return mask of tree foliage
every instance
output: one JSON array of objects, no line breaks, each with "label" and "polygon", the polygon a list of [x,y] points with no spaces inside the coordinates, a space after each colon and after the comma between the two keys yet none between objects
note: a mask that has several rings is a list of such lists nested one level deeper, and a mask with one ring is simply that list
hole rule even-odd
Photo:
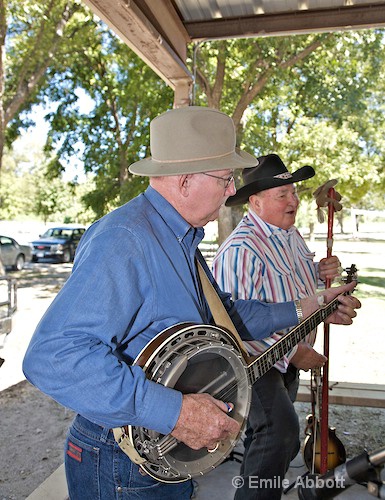
[{"label": "tree foliage", "polygon": [[[196,76],[195,103],[220,109],[233,117],[237,130],[238,144],[256,156],[277,152],[292,171],[307,163],[315,167],[317,175],[302,187],[304,197],[310,200],[312,190],[330,178],[339,178],[338,188],[347,206],[361,206],[364,202],[382,208],[384,181],[384,71],[383,29],[282,37],[273,37],[206,42],[190,49],[196,52]],[[44,0],[32,1],[0,0],[0,34],[6,58],[0,60],[0,83],[3,87],[0,100],[1,136],[10,145],[21,129],[30,123],[32,104],[50,104],[47,118],[50,127],[46,149],[49,162],[44,168],[50,181],[70,167],[75,157],[93,179],[93,187],[83,194],[83,201],[99,217],[144,190],[148,180],[128,174],[129,164],[149,154],[149,121],[172,106],[173,94],[164,82],[78,0]],[[232,228],[232,216],[223,211],[221,220],[231,220],[231,228],[225,226],[222,237]]]},{"label": "tree foliage", "polygon": [[15,151],[9,152],[6,147],[3,157],[3,167],[0,173],[1,179],[0,210],[0,219],[11,220],[16,219],[21,215],[25,213],[33,214],[34,184],[32,171],[29,169],[31,164],[38,160],[32,147],[29,151],[29,159],[26,154]]},{"label": "tree foliage", "polygon": [[50,219],[62,222],[77,222],[86,224],[92,222],[95,217],[94,213],[86,210],[81,202],[81,198],[94,188],[93,181],[88,180],[80,185],[65,180],[60,176],[51,176],[48,170],[49,162],[43,152],[42,146],[35,138],[25,135],[14,143],[13,151],[6,150],[3,160],[3,168],[0,174],[2,181],[0,212],[0,219],[11,220],[27,220],[37,216],[45,222]]},{"label": "tree foliage", "polygon": [[[128,165],[149,154],[149,124],[151,119],[172,106],[173,98],[172,91],[154,74],[152,70],[102,24],[95,24],[91,29],[84,30],[79,46],[73,52],[65,70],[60,72],[58,67],[54,79],[55,84],[44,89],[45,95],[58,105],[56,111],[49,114],[50,129],[48,146],[57,152],[57,162],[51,166],[62,171],[65,167],[62,160],[70,161],[72,156],[80,157],[87,172],[92,172],[95,176],[96,189],[85,197],[85,202],[100,216],[120,204],[137,195],[148,183],[143,179],[131,176],[128,172]],[[84,110],[81,105],[85,98],[92,104],[90,110]]]},{"label": "tree foliage", "polygon": [[[310,199],[311,189],[331,178],[339,178],[339,187],[348,206],[358,205],[372,190],[382,189],[385,178],[383,170],[384,158],[383,138],[384,124],[383,102],[384,44],[383,29],[337,33],[208,42],[195,49],[197,54],[197,103],[206,104],[226,112],[232,116],[237,128],[239,145],[258,156],[274,152],[280,155],[291,171],[305,164],[314,166],[318,176],[305,184],[309,187],[303,194]],[[231,227],[225,226],[220,233],[220,240],[230,231]]]},{"label": "tree foliage", "polygon": [[41,0],[37,2],[30,0],[0,0],[0,149],[0,171],[4,145],[10,146],[19,134],[21,128],[31,124],[26,114],[35,103],[39,102],[38,93],[42,85],[47,84],[50,67],[55,60],[60,60],[63,53],[63,47],[74,34],[78,26],[76,14],[83,10],[80,0]]},{"label": "tree foliage", "polygon": [[[149,143],[148,129],[149,121],[156,115],[172,106],[173,99],[172,92],[146,65],[78,0],[42,0],[36,1],[0,0],[0,34],[6,58],[0,60],[0,83],[3,87],[0,100],[0,158],[5,142],[9,147],[18,136],[21,130],[33,124],[30,112],[35,104],[50,106],[51,110],[47,117],[51,125],[46,150],[51,160],[46,170],[49,176],[58,175],[71,166],[74,157],[81,161],[86,172],[91,172],[95,177],[95,191],[85,194],[85,201],[99,217],[112,208],[138,194],[147,184],[145,180],[128,175],[128,165],[147,154]],[[88,97],[88,103],[92,103],[90,109],[84,110],[84,96]],[[52,158],[53,150],[57,155]]]}]

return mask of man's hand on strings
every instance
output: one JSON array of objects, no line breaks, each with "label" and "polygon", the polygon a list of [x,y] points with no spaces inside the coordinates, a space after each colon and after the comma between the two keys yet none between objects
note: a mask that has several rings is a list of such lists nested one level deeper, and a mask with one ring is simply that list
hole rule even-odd
[{"label": "man's hand on strings", "polygon": [[229,409],[232,405],[216,399],[205,393],[200,394],[187,394],[183,396],[182,408],[176,425],[171,433],[175,438],[184,443],[191,448],[197,450],[205,447],[209,450],[213,450],[217,448],[223,440],[236,436],[240,430],[240,426],[236,420],[232,418]]},{"label": "man's hand on strings", "polygon": [[342,294],[352,292],[356,285],[356,282],[352,282],[341,286],[329,288],[324,290],[321,295],[314,295],[307,298],[301,299],[301,304],[303,312],[304,318],[309,316],[323,305],[327,304],[337,297],[339,301],[338,309],[328,317],[325,322],[329,323],[349,325],[352,324],[353,320],[357,315],[356,310],[360,308],[361,304],[359,300],[351,295],[344,295]]},{"label": "man's hand on strings", "polygon": [[[324,321],[327,323],[340,324],[349,325],[353,323],[353,319],[358,315],[355,310],[361,308],[361,302],[357,298],[350,295],[341,295],[338,300],[339,300],[338,309]],[[332,290],[331,288],[327,290]],[[329,302],[329,300],[326,301]]]}]

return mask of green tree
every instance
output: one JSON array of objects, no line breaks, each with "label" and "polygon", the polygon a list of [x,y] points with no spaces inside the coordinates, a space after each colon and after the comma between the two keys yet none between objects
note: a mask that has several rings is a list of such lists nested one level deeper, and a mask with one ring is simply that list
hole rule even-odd
[{"label": "green tree", "polygon": [[[149,154],[149,124],[151,119],[172,106],[173,96],[172,92],[161,79],[123,43],[101,23],[84,32],[83,46],[73,53],[62,73],[56,72],[55,83],[43,91],[58,105],[56,111],[48,115],[50,126],[48,148],[56,151],[56,159],[51,164],[51,169],[57,172],[62,171],[74,155],[82,160],[86,172],[94,174],[95,189],[84,196],[85,203],[93,209],[98,217],[135,196],[147,186],[147,179],[129,175],[128,167],[131,163]],[[82,101],[86,97],[91,106],[91,110],[82,110]]]},{"label": "green tree", "polygon": [[24,141],[24,145],[14,149],[10,149],[6,148],[3,156],[3,167],[0,173],[1,194],[0,195],[0,219],[8,220],[21,219],[33,213],[36,183],[35,185],[34,172],[36,165],[40,165],[45,161],[45,157],[42,151],[42,147],[31,141]]},{"label": "green tree", "polygon": [[36,189],[34,210],[37,215],[39,215],[46,224],[48,220],[56,218],[56,214],[61,213],[61,217],[63,217],[63,211],[64,207],[71,206],[71,197],[69,191],[63,189],[63,182],[58,178],[52,179],[47,183],[44,175],[40,177],[36,177]]},{"label": "green tree", "polygon": [[[382,134],[378,132],[376,137],[368,133],[377,124],[383,132],[383,118],[377,113],[378,121],[374,122],[371,112],[381,100],[379,89],[384,66],[383,31],[379,30],[368,31],[267,38],[236,40],[203,43],[197,51],[197,66],[196,71],[199,88],[196,93],[198,103],[205,103],[232,115],[238,132],[238,144],[257,155],[273,152],[281,154],[289,165],[303,164],[304,160],[316,167],[320,165],[320,178],[324,178],[325,165],[331,177],[342,176],[342,191],[346,191],[352,204],[363,197],[370,187],[377,185],[370,182],[384,176],[380,166],[383,162]],[[231,229],[234,221],[229,208],[222,211],[218,238],[221,242]],[[319,139],[311,138],[314,126]],[[350,192],[355,184],[357,188],[354,194]],[[321,137],[332,132],[333,137]],[[363,161],[357,169],[358,158]],[[357,142],[348,139],[350,134]],[[321,148],[324,141],[327,150]],[[321,150],[322,163],[318,158]]]},{"label": "green tree", "polygon": [[[134,178],[128,174],[128,164],[147,154],[149,141],[148,128],[150,119],[171,106],[173,101],[172,91],[123,43],[78,0],[42,0],[36,1],[0,0],[0,39],[2,43],[0,62],[0,170],[4,144],[11,145],[22,129],[33,125],[33,118],[30,112],[35,104],[57,106],[48,116],[51,126],[46,152],[51,159],[47,170],[48,176],[60,175],[71,163],[75,156],[83,162],[85,170],[95,175],[95,190],[84,193],[84,200],[99,216],[143,190],[148,182],[144,179]],[[80,103],[82,89],[94,104],[90,112],[84,112]],[[52,159],[52,151],[57,151],[56,157]],[[6,198],[2,188],[2,201]]]},{"label": "green tree", "polygon": [[[197,47],[197,76],[196,103],[220,109],[231,115],[236,125],[239,145],[256,155],[278,152],[292,168],[305,162],[317,168],[317,180],[323,181],[327,176],[340,177],[340,189],[347,191],[349,203],[354,204],[365,198],[369,188],[383,187],[384,71],[383,30],[207,42]],[[24,4],[34,13],[53,7],[72,14],[59,18],[66,19],[54,56],[45,65],[44,77],[21,109],[28,111],[32,102],[55,104],[55,109],[46,115],[51,127],[46,149],[51,158],[47,171],[52,176],[59,176],[71,163],[74,157],[80,159],[86,171],[94,176],[94,188],[84,194],[83,199],[98,217],[142,191],[148,185],[145,178],[131,176],[128,172],[129,164],[149,154],[149,123],[152,118],[172,106],[172,92],[126,45],[75,0],[71,2],[40,0],[37,5],[27,0],[21,7],[15,0],[9,0],[5,6],[13,8],[12,23],[4,24],[2,33],[8,35],[8,45],[18,70],[16,54],[26,54],[32,40],[39,24],[38,17],[28,24],[30,16],[23,16]],[[27,115],[19,113],[8,125],[7,133],[11,139],[21,125],[27,125]],[[220,240],[232,229],[233,219],[228,210],[221,214]],[[14,38],[10,37],[11,27],[21,25]],[[84,106],[84,95],[91,104],[88,110]],[[26,26],[33,34],[28,39]],[[32,62],[36,50],[29,55]]]},{"label": "green tree", "polygon": [[87,224],[95,220],[95,213],[91,210],[85,208],[82,199],[87,193],[95,188],[93,179],[87,177],[81,184],[65,181],[62,176],[52,177],[48,171],[49,163],[43,151],[43,145],[36,139],[35,134],[27,134],[15,142],[11,150],[4,153],[4,161],[3,168],[0,173],[2,188],[1,192],[0,219],[11,220],[26,220],[40,217],[45,221],[52,219],[63,222],[76,222]]},{"label": "green tree", "polygon": [[30,0],[0,0],[0,142],[0,170],[1,170],[3,151],[6,143],[9,147],[19,134],[21,128],[31,124],[26,115],[34,103],[39,102],[37,95],[40,88],[47,82],[48,70],[53,61],[63,61],[67,50],[66,42],[74,37],[79,25],[79,19],[75,14],[85,12],[80,0],[41,0],[37,2]]},{"label": "green tree", "polygon": [[52,176],[49,170],[49,164],[47,163],[35,169],[33,174],[34,178],[35,194],[32,213],[42,218],[45,223],[49,220],[55,220],[64,223],[78,223],[89,224],[95,220],[95,213],[91,210],[85,208],[82,202],[82,198],[91,190],[94,189],[94,184],[93,179],[88,179],[80,185],[75,182],[70,182],[66,181],[60,176]]}]

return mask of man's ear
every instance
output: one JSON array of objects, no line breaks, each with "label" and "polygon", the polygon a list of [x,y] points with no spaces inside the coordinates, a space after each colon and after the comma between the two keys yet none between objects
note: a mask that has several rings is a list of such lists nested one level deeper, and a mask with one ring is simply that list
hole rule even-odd
[{"label": "man's ear", "polygon": [[255,209],[255,208],[259,208],[260,205],[259,200],[259,196],[258,198],[257,194],[254,194],[250,196],[248,201],[249,201],[250,206]]},{"label": "man's ear", "polygon": [[191,174],[185,174],[179,176],[179,189],[183,196],[188,196],[189,189],[190,185],[191,178]]}]

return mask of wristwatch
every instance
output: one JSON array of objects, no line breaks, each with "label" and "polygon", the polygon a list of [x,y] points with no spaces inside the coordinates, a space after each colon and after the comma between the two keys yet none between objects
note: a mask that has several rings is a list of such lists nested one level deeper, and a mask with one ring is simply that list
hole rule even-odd
[{"label": "wristwatch", "polygon": [[303,315],[303,311],[301,305],[300,300],[295,300],[294,302],[297,316],[298,322],[298,323],[302,322],[304,317]]}]

